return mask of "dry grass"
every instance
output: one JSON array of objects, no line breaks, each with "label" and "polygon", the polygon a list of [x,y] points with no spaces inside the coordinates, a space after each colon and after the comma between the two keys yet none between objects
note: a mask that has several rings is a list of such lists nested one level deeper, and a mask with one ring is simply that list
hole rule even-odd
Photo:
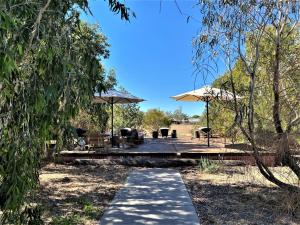
[{"label": "dry grass", "polygon": [[173,124],[170,126],[170,130],[172,133],[172,130],[176,130],[177,132],[177,136],[180,138],[191,138],[193,135],[192,131],[194,130],[195,125],[191,124]]},{"label": "dry grass", "polygon": [[[293,225],[300,224],[300,196],[288,195],[264,179],[260,174],[256,167],[240,167],[234,166],[222,165],[216,174],[201,171],[196,167],[190,167],[181,169],[181,173],[197,211],[202,224],[264,224],[268,225],[275,224],[288,224]],[[57,225],[66,224],[75,224],[96,225],[115,194],[122,186],[130,170],[128,167],[118,165],[102,163],[96,166],[88,165],[81,166],[67,165],[58,165],[50,164],[43,167],[40,178],[41,182],[41,192],[40,196],[41,202],[45,210],[44,217],[46,224],[53,224]],[[273,168],[276,174],[281,174],[281,177],[292,182],[300,182],[286,169],[288,168]],[[72,221],[69,223],[60,223],[60,218],[65,218],[64,221]]]},{"label": "dry grass", "polygon": [[[284,192],[265,180],[260,174],[256,167],[249,166],[247,167],[241,167],[223,166],[221,170],[218,174],[210,174],[199,170],[195,168],[188,168],[180,170],[197,211],[202,224],[292,224],[300,224],[300,196],[288,194]],[[297,182],[295,177],[288,173],[287,168],[273,168],[275,172],[291,182]]]},{"label": "dry grass", "polygon": [[59,224],[59,221],[68,219],[72,222],[64,224],[82,224],[89,225],[98,224],[98,222],[105,209],[113,198],[115,194],[124,183],[129,171],[127,167],[116,165],[99,165],[95,166],[87,165],[82,166],[64,165],[59,165],[49,164],[42,169],[40,177],[41,189],[40,196],[41,202],[45,211],[44,219],[48,225],[54,218],[55,224]]}]

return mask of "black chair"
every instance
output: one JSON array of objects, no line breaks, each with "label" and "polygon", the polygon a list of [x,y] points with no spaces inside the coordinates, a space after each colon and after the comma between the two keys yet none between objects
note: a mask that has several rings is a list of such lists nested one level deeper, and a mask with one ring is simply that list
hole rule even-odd
[{"label": "black chair", "polygon": [[158,133],[159,135],[158,131],[153,131],[152,134],[153,139],[157,139],[158,137]]},{"label": "black chair", "polygon": [[211,128],[210,128],[205,127],[200,129],[204,134],[205,132],[205,136],[208,137],[208,134],[211,138],[212,137]]},{"label": "black chair", "polygon": [[172,139],[173,138],[177,138],[177,134],[176,130],[173,130],[171,134]]},{"label": "black chair", "polygon": [[139,139],[138,131],[136,129],[132,129],[130,133],[127,137],[126,140],[127,138],[127,143],[133,146],[138,143]]},{"label": "black chair", "polygon": [[195,132],[195,138],[200,138],[200,133],[197,129]]},{"label": "black chair", "polygon": [[124,128],[120,129],[121,136],[124,137],[130,136],[131,132],[132,132],[130,128]]},{"label": "black chair", "polygon": [[168,133],[169,129],[167,128],[161,128],[160,130],[162,137],[168,137]]},{"label": "black chair", "polygon": [[78,137],[85,137],[85,133],[88,131],[81,128],[76,128],[76,132]]}]

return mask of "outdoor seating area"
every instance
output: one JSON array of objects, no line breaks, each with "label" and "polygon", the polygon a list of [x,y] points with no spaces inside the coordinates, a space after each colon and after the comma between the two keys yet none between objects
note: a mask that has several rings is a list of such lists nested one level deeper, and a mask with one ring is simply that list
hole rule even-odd
[{"label": "outdoor seating area", "polygon": [[237,148],[227,148],[226,138],[219,137],[217,134],[212,135],[212,130],[210,127],[210,147],[207,147],[207,127],[200,127],[192,134],[190,125],[181,125],[176,125],[168,127],[161,127],[157,133],[156,131],[157,136],[150,136],[146,133],[135,128],[126,127],[114,130],[114,134],[112,137],[110,132],[103,133],[97,132],[92,132],[79,128],[76,129],[78,137],[76,141],[77,145],[78,146],[68,151],[63,151],[63,156],[71,155],[77,152],[81,154],[89,153],[89,157],[93,159],[93,154],[103,154],[108,155],[118,153],[122,153],[130,155],[133,154],[133,156],[137,154],[147,155],[156,154],[179,154],[191,153],[195,154],[200,153],[210,153],[214,154],[217,153],[221,154],[228,153],[244,153]]},{"label": "outdoor seating area", "polygon": [[254,1],[194,0],[170,1],[146,0],[142,1],[110,0],[43,1],[1,0],[0,7],[0,130],[0,225],[230,225],[300,225],[300,1]]},{"label": "outdoor seating area", "polygon": [[93,151],[91,150],[98,152],[102,150],[108,150],[112,148],[126,148],[133,147],[140,144],[144,143],[144,132],[138,132],[138,130],[134,128],[122,128],[118,133],[113,135],[112,137],[110,133],[91,132],[78,128],[76,129],[78,137],[74,141],[75,145],[74,149],[69,149],[73,151],[75,150],[84,151],[84,150]]},{"label": "outdoor seating area", "polygon": [[126,146],[130,147],[134,147],[135,145],[142,144],[144,141],[144,133],[142,132],[138,132],[137,129],[126,128],[122,128],[121,130],[120,128],[120,133],[121,137],[120,141],[123,148],[127,147]]}]

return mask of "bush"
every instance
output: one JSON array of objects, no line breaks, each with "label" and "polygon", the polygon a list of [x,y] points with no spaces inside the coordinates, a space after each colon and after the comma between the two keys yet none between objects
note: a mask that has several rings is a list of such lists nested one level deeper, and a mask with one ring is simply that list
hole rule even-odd
[{"label": "bush", "polygon": [[49,224],[54,225],[75,225],[82,224],[82,222],[79,215],[77,214],[73,214],[69,215],[65,217],[54,217],[51,223]]},{"label": "bush", "polygon": [[202,171],[210,173],[215,173],[219,172],[220,168],[220,164],[214,161],[210,160],[206,158],[201,158],[198,164],[199,169]]},{"label": "bush", "polygon": [[86,203],[83,208],[83,209],[85,216],[86,216],[93,219],[97,219],[100,213],[99,209],[96,207],[91,203]]},{"label": "bush", "polygon": [[149,109],[144,115],[144,125],[146,129],[153,131],[157,131],[162,127],[168,127],[171,125],[171,121],[166,115],[164,112],[158,109]]}]

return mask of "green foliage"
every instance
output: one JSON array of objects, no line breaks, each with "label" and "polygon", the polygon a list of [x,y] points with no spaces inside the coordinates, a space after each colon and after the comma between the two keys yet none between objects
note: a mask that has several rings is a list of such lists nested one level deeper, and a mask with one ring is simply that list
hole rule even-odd
[{"label": "green foliage", "polygon": [[78,199],[77,203],[81,205],[82,207],[84,216],[88,217],[92,219],[99,219],[100,212],[99,208],[93,205],[88,199],[83,196],[82,196]]},{"label": "green foliage", "polygon": [[49,224],[54,225],[76,225],[83,224],[83,222],[80,216],[81,215],[76,214],[72,214],[64,217],[54,217],[51,223]]},{"label": "green foliage", "polygon": [[82,196],[78,199],[77,203],[81,206],[82,206],[82,211],[80,212],[69,214],[66,216],[58,216],[53,218],[51,223],[49,224],[54,225],[74,225],[85,224],[85,219],[89,219],[88,218],[95,220],[98,220],[99,218],[100,212],[101,212],[99,208],[93,205],[88,199],[83,196]]},{"label": "green foliage", "polygon": [[[280,102],[281,106],[280,108],[281,122],[285,131],[289,123],[300,111],[300,103],[299,105],[300,94],[299,90],[300,86],[300,57],[299,53],[300,49],[300,35],[299,30],[293,30],[286,38],[282,39],[280,49],[280,94],[279,98],[282,100]],[[273,103],[274,99],[273,88],[274,59],[275,55],[274,54],[276,46],[272,41],[275,35],[275,31],[273,27],[266,27],[268,35],[264,35],[259,46],[261,55],[259,62],[259,68],[257,74],[257,83],[259,84],[255,93],[256,116],[257,122],[257,129],[261,131],[274,132],[273,113]],[[286,35],[290,27],[288,24],[282,34]],[[295,133],[300,128],[296,126],[293,130]]]},{"label": "green foliage", "polygon": [[171,121],[166,114],[162,111],[158,109],[149,109],[144,115],[144,124],[145,128],[149,130],[156,131],[160,128],[163,127],[168,127],[171,125]]},{"label": "green foliage", "polygon": [[74,119],[71,120],[71,124],[76,128],[80,128],[93,132],[99,131],[99,127],[96,125],[98,124],[93,121],[93,116],[86,111],[88,110],[85,110],[81,109],[77,115],[76,115]]},{"label": "green foliage", "polygon": [[[80,110],[78,114],[76,115],[74,119],[71,120],[72,125],[76,127],[80,127],[84,129],[86,129],[91,132],[102,132],[102,133],[106,131],[108,127],[108,122],[110,114],[109,113],[110,108],[110,104],[89,104]],[[110,70],[108,74],[105,78],[102,83],[103,87],[103,89],[108,89],[106,90],[113,88],[117,83],[116,75],[114,70]]]},{"label": "green foliage", "polygon": [[[57,139],[58,147],[67,141],[70,134],[70,120],[78,113],[80,108],[85,108],[90,102],[95,91],[103,91],[106,87],[104,81],[104,70],[100,60],[109,56],[108,45],[105,36],[100,33],[98,27],[82,23],[79,16],[82,11],[89,12],[87,0],[80,0],[62,1],[54,0],[30,2],[5,0],[0,2],[0,35],[1,39],[0,48],[0,160],[0,207],[3,212],[0,219],[2,224],[8,223],[21,224],[20,216],[26,204],[26,199],[34,193],[33,189],[37,188],[38,182],[38,173],[42,151],[45,141],[51,139]],[[108,1],[114,12],[119,12],[124,19],[128,19],[128,11],[117,1]]]},{"label": "green foliage", "polygon": [[[298,133],[300,125],[299,83],[300,85],[299,30],[300,1],[294,1],[271,1],[232,1],[214,0],[210,1],[202,0],[199,5],[202,15],[202,25],[200,33],[194,42],[196,48],[194,60],[198,70],[205,69],[207,74],[215,69],[211,60],[217,65],[221,56],[228,67],[228,73],[223,76],[224,80],[218,85],[231,87],[231,91],[235,93],[241,90],[243,86],[248,86],[243,99],[238,100],[231,108],[235,111],[234,125],[238,126],[244,137],[251,143],[256,162],[263,176],[267,179],[280,187],[293,192],[299,192],[299,186],[285,182],[280,177],[276,176],[260,158],[258,145],[264,148],[277,153],[280,162],[291,170],[296,176],[300,178],[300,169],[299,165],[292,155],[293,135]],[[248,83],[242,83],[249,78]],[[238,64],[242,61],[242,67]]]},{"label": "green foliage", "polygon": [[179,121],[183,121],[188,119],[188,115],[186,115],[186,114],[182,112],[182,107],[179,107],[179,108],[175,110],[172,112],[166,112],[166,114],[169,118],[171,120]]},{"label": "green foliage", "polygon": [[114,105],[114,127],[117,131],[121,128],[127,127],[132,128],[141,128],[143,121],[143,117],[144,115],[142,111],[141,111],[138,103],[132,103],[130,104],[119,104]]},{"label": "green foliage", "polygon": [[[255,97],[254,101],[255,109],[255,129],[256,133],[267,134],[274,132],[274,125],[272,119],[273,94],[272,71],[272,59],[274,50],[274,46],[270,44],[267,37],[264,36],[260,45],[260,51],[261,57],[259,61],[259,69],[257,73],[257,82],[258,84],[255,90]],[[295,112],[300,111],[298,101],[299,97],[299,93],[300,71],[299,66],[300,62],[300,58],[298,53],[300,49],[299,41],[300,37],[298,33],[295,33],[292,37],[284,43],[282,47],[284,50],[281,55],[282,59],[282,66],[286,68],[286,72],[282,74],[282,78],[281,82],[284,89],[282,96],[285,99],[282,103],[281,113],[284,125],[287,125],[291,115]],[[219,102],[211,102],[209,110],[210,114],[211,127],[219,133],[226,136],[241,140],[242,136],[237,130],[237,128],[232,127],[235,117],[233,105],[229,103]],[[247,94],[249,81],[249,77],[242,64],[241,60],[238,60],[232,70],[233,81],[236,89],[236,94],[243,97],[243,99],[238,101],[242,104],[246,105],[248,100]],[[213,86],[231,91],[231,82],[229,73],[226,73],[214,81]],[[206,114],[204,112],[202,116],[204,122]]]},{"label": "green foliage", "polygon": [[[114,129],[118,130],[121,128],[129,127],[130,128],[141,128],[143,122],[143,118],[144,114],[143,113],[140,109],[140,107],[138,103],[133,103],[129,104],[115,104],[114,107]],[[120,86],[119,90],[125,93],[128,93],[125,88],[121,87]],[[109,111],[109,116],[111,116],[111,111]],[[111,122],[111,118],[110,117],[109,123]]]},{"label": "green foliage", "polygon": [[126,7],[125,4],[124,4],[117,0],[108,0],[110,9],[112,10],[110,11],[117,13],[121,15],[121,19],[123,19],[129,21],[130,17],[129,19],[130,14],[134,17],[136,17],[135,13],[130,10],[130,8]]},{"label": "green foliage", "polygon": [[41,218],[42,217],[43,209],[38,205],[34,205],[36,206],[26,206],[24,211],[22,212],[21,217],[21,221],[23,224],[34,225],[43,225],[44,223]]},{"label": "green foliage", "polygon": [[[209,103],[209,114],[210,126],[213,132],[223,136],[230,137],[234,140],[242,138],[242,135],[236,136],[238,133],[237,128],[233,126],[235,119],[235,115],[233,102],[227,102],[216,100],[214,100]],[[239,100],[239,104],[246,104],[247,99],[246,94],[248,90],[248,86],[249,78],[246,73],[243,67],[241,60],[237,60],[233,69],[232,73],[233,79],[236,89],[236,94],[244,98]],[[229,91],[231,92],[231,84],[230,75],[228,71],[218,78],[213,82],[212,87],[214,87]],[[206,126],[206,110],[204,110],[200,117],[200,121],[198,126]]]},{"label": "green foliage", "polygon": [[98,219],[100,212],[99,208],[98,208],[91,203],[86,203],[83,208],[84,214],[86,216],[93,219]]},{"label": "green foliage", "polygon": [[219,172],[220,168],[220,164],[214,161],[210,160],[206,158],[201,158],[198,164],[198,168],[202,171],[210,173],[215,173]]}]

